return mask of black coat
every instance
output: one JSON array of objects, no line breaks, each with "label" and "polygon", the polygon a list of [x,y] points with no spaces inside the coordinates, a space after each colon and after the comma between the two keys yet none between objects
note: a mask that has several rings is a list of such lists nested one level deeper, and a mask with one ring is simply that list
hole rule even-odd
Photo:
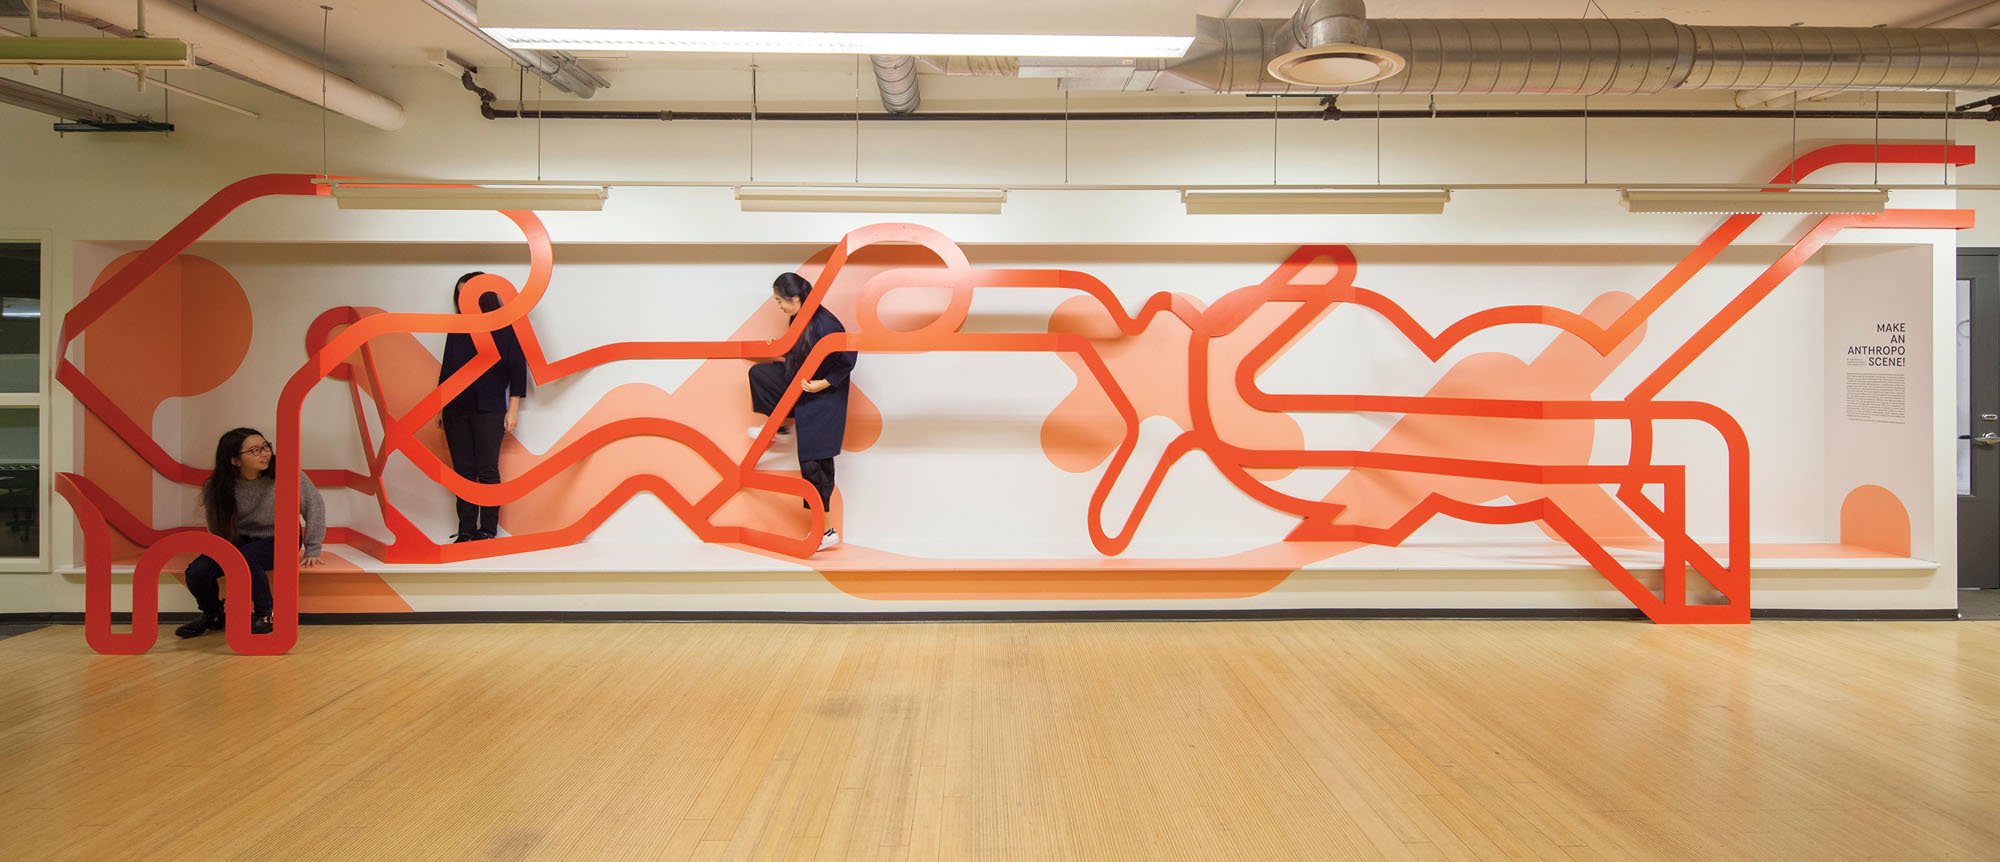
[{"label": "black coat", "polygon": [[799,460],[806,461],[833,458],[840,452],[844,441],[850,374],[856,362],[854,351],[841,351],[828,354],[817,368],[800,378],[801,365],[822,337],[846,331],[839,320],[827,309],[821,307],[816,309],[800,337],[783,359],[787,379],[796,383],[821,378],[829,383],[828,388],[816,393],[802,393],[794,409]]},{"label": "black coat", "polygon": [[[505,412],[509,395],[525,397],[527,393],[527,375],[525,359],[517,335],[510,326],[491,332],[501,358],[445,406],[447,410],[486,413]],[[440,384],[475,358],[477,349],[471,335],[464,333],[449,333],[446,338],[439,379]]]}]

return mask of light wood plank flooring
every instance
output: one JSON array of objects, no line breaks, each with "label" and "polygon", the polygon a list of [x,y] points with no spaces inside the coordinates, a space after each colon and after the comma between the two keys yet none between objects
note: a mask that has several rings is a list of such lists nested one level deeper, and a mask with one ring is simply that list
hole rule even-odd
[{"label": "light wood plank flooring", "polygon": [[1052,859],[2000,859],[2000,623],[1761,623],[1739,627],[1664,627],[1635,622],[1372,622],[905,624],[894,625],[622,624],[311,627],[290,657],[233,657],[218,636],[161,644],[142,658],[91,655],[77,627],[57,626],[0,641],[0,859],[696,859],[739,858]]}]

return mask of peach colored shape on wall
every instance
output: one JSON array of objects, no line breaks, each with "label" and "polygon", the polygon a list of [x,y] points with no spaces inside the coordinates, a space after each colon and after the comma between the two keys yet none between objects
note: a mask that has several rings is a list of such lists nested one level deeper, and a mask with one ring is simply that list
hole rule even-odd
[{"label": "peach colored shape on wall", "polygon": [[[1549,496],[1598,539],[1608,542],[1649,542],[1651,537],[1602,487],[1591,485],[1550,486],[1477,477],[1425,475],[1362,468],[1350,471],[1324,499],[1341,510],[1338,521],[1386,527],[1418,506],[1428,495],[1439,494],[1470,503],[1485,503],[1505,497],[1520,501]],[[1596,423],[1591,421],[1410,414],[1399,419],[1373,447],[1375,451],[1467,459],[1497,459],[1536,464],[1586,463],[1591,459]],[[1562,332],[1530,363],[1500,352],[1470,355],[1450,368],[1424,396],[1431,399],[1474,398],[1537,401],[1587,400],[1637,345],[1644,332],[1641,326],[1608,354],[1601,354],[1579,338]],[[1612,291],[1591,302],[1582,313],[1585,319],[1606,327],[1634,304],[1632,296]],[[1555,539],[1552,527],[1541,527]]]},{"label": "peach colored shape on wall", "polygon": [[1912,545],[1912,526],[1907,507],[1894,492],[1882,486],[1869,484],[1856,487],[1844,498],[1840,512],[1840,540],[1842,544],[1876,551],[1895,557],[1910,557]]},{"label": "peach colored shape on wall", "polygon": [[[1192,333],[1186,321],[1175,315],[1154,316],[1140,334],[1125,338],[1107,309],[1091,297],[1077,297],[1063,302],[1051,317],[1049,331],[1086,336],[1132,402],[1141,420],[1155,416],[1167,418],[1184,431],[1192,430],[1188,357]],[[1042,430],[1043,450],[1053,465],[1070,472],[1086,472],[1103,463],[1120,445],[1122,424],[1114,407],[1078,355],[1063,353],[1059,355],[1078,377],[1078,385],[1046,418]],[[1252,448],[1297,449],[1304,443],[1297,421],[1284,414],[1255,410],[1233,395],[1233,382],[1219,375],[1208,382],[1218,427],[1232,439]],[[1237,331],[1217,340],[1218,366],[1233,367],[1288,316],[1288,310],[1275,305],[1257,310]],[[1292,471],[1288,467],[1256,469],[1253,474],[1264,480],[1282,479]],[[1199,315],[1203,307],[1192,298],[1180,297],[1186,308]]]},{"label": "peach colored shape on wall", "polygon": [[[249,347],[251,328],[250,304],[240,285],[222,266],[204,258],[184,254],[173,258],[126,300],[110,307],[84,344],[85,364],[112,402],[149,428],[158,407],[169,399],[196,395],[221,385],[240,365]],[[153,523],[153,471],[138,452],[94,415],[85,421],[83,474],[127,504],[146,523]],[[100,273],[90,290],[98,290],[107,278],[140,256],[137,251],[119,256]],[[114,554],[120,557],[136,555],[141,548],[120,536]],[[187,345],[204,345],[204,351],[188,350]]]},{"label": "peach colored shape on wall", "polygon": [[[238,370],[248,351],[252,330],[251,306],[241,284],[221,264],[192,254],[174,257],[123,301],[112,305],[94,326],[84,346],[86,364],[111,402],[149,425],[160,405],[171,399],[198,395],[219,386]],[[142,525],[153,524],[153,469],[142,456],[93,415],[85,428],[84,476],[125,505]],[[408,612],[409,606],[381,579],[329,554],[326,568],[315,571],[301,587],[302,612]],[[123,532],[113,534],[113,558],[135,558],[143,548]],[[100,272],[91,290],[138,257],[137,252],[120,256]],[[178,575],[193,555],[184,554],[162,559],[163,571]],[[188,441],[182,447],[202,454],[187,459],[199,463],[212,449],[212,441]],[[158,542],[171,531],[156,531],[145,544]],[[200,517],[195,513],[173,513],[172,520]],[[246,415],[240,422],[262,424],[260,417]]]}]

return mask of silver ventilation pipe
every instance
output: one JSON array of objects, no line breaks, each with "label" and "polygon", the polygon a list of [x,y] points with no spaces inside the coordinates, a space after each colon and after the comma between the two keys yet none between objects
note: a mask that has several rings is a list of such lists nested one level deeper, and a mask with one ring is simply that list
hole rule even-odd
[{"label": "silver ventilation pipe", "polygon": [[1292,16],[1286,36],[1291,50],[1334,44],[1367,44],[1370,32],[1363,0],[1306,0]]},{"label": "silver ventilation pipe", "polygon": [[917,74],[919,61],[913,56],[896,56],[878,55],[872,57],[872,66],[883,106],[890,114],[908,114],[914,112],[919,106],[921,99]]},{"label": "silver ventilation pipe", "polygon": [[1268,66],[1314,38],[1295,24],[1299,17],[1275,19],[1222,19],[1198,17],[1195,43],[1180,60],[1130,61],[1124,81],[1106,81],[1102,67],[1078,68],[1079,76],[1093,85],[1120,90],[1147,76],[1146,89],[1193,92],[1278,94],[1299,93],[1648,95],[1676,89],[2000,90],[2000,31],[1901,28],[1731,27],[1686,26],[1663,19],[1378,19],[1367,22],[1371,32],[1361,45],[1407,59],[1405,70],[1374,84],[1340,87],[1298,85],[1273,77]]},{"label": "silver ventilation pipe", "polygon": [[584,68],[576,58],[566,52],[519,49],[506,46],[478,26],[476,9],[464,0],[422,0],[425,4],[505,56],[514,64],[543,79],[563,92],[587,99],[598,89],[608,87],[609,83],[599,76]]}]

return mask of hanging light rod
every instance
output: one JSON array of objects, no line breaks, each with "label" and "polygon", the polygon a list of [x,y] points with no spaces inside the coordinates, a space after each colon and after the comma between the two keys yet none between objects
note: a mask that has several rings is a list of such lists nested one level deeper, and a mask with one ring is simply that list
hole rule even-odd
[{"label": "hanging light rod", "polygon": [[1772,193],[1756,190],[1730,189],[1685,189],[1629,188],[1621,191],[1622,203],[1628,211],[1635,213],[1736,214],[1878,214],[1886,209],[1889,192],[1881,188],[1858,190],[1806,190]]},{"label": "hanging light rod", "polygon": [[0,39],[0,66],[149,69],[154,68],[192,68],[195,64],[189,43],[179,39],[151,37],[145,38],[108,39],[101,37],[61,37],[31,36]]},{"label": "hanging light rod", "polygon": [[1008,192],[997,189],[966,189],[910,188],[744,186],[735,187],[734,193],[742,212],[813,212],[1001,214]]},{"label": "hanging light rod", "polygon": [[1415,191],[1272,191],[1263,189],[1209,190],[1185,190],[1180,197],[1189,215],[1308,214],[1345,215],[1442,214],[1451,197],[1450,190],[1434,189]]},{"label": "hanging light rod", "polygon": [[327,182],[340,209],[353,210],[517,210],[540,211],[601,211],[609,194],[606,186],[594,185],[400,184],[355,183],[346,179]]}]

